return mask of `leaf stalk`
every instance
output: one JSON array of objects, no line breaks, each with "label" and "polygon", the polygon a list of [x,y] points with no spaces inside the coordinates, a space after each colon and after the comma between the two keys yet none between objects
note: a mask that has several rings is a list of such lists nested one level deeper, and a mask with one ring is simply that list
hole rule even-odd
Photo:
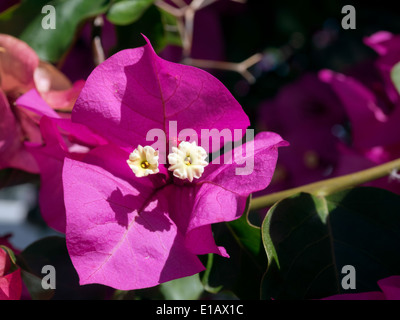
[{"label": "leaf stalk", "polygon": [[304,192],[317,196],[326,196],[340,191],[349,188],[361,185],[367,182],[373,181],[386,176],[390,175],[400,167],[400,158],[368,169],[350,174],[324,180],[286,190],[273,193],[251,199],[250,210],[257,210],[267,208],[271,206],[275,203],[281,200],[297,193]]}]

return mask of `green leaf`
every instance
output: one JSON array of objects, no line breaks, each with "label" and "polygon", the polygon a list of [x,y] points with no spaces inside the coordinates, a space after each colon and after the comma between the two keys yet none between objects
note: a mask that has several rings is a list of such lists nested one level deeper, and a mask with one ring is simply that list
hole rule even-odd
[{"label": "green leaf", "polygon": [[[377,281],[386,277],[400,273],[400,196],[382,189],[361,187],[347,190],[325,197],[319,197],[304,193],[294,195],[275,204],[269,211],[262,225],[262,236],[269,263],[267,271],[262,282],[262,299],[317,299],[340,293],[352,293],[378,290]],[[342,279],[347,274],[342,274],[342,268],[346,265],[354,266],[356,273],[356,289],[346,289],[342,288]]]},{"label": "green leaf", "polygon": [[[42,61],[43,60],[55,63],[61,60],[71,46],[75,38],[76,33],[85,21],[98,15],[106,12],[110,4],[110,0],[87,0],[83,1],[79,0],[57,0],[49,1],[25,0],[18,6],[0,16],[0,31],[18,36],[22,40],[28,43],[36,52]],[[55,9],[55,29],[44,29],[42,26],[42,20],[46,18],[51,13],[42,13],[42,9],[44,5],[52,5]]]},{"label": "green leaf", "polygon": [[210,284],[210,280],[211,272],[214,262],[214,254],[211,253],[207,255],[206,266],[206,270],[202,273],[201,280],[202,283],[205,291],[213,294],[217,294],[219,292],[223,289],[223,285],[220,285],[216,287],[212,287]]},{"label": "green leaf", "polygon": [[53,298],[55,290],[51,289],[44,289],[42,286],[42,278],[30,272],[23,269],[21,269],[21,276],[22,280],[26,287],[32,300],[49,300]]},{"label": "green leaf", "polygon": [[260,228],[253,225],[248,221],[249,197],[245,213],[239,219],[223,224],[214,225],[214,236],[217,244],[226,248],[227,252],[231,257],[228,259],[215,254],[208,258],[213,258],[212,263],[207,263],[207,271],[203,274],[202,281],[205,288],[208,292],[215,293],[220,289],[231,291],[240,299],[260,299],[260,283],[267,264],[267,258],[263,247]]},{"label": "green leaf", "polygon": [[143,14],[142,18],[133,23],[126,25],[117,25],[115,26],[117,38],[117,44],[112,53],[122,50],[142,46],[146,43],[143,38],[142,34],[148,37],[155,51],[159,52],[165,48],[168,44],[177,45],[181,45],[179,34],[171,30],[176,24],[176,19],[153,5],[148,8]]},{"label": "green leaf", "polygon": [[201,296],[204,291],[204,289],[199,277],[199,274],[195,274],[195,275],[187,277],[177,279],[164,283],[160,284],[160,291],[164,296],[166,300],[197,300]]},{"label": "green leaf", "polygon": [[9,257],[11,264],[9,272],[10,273],[18,269],[18,266],[16,262],[16,258],[14,253],[13,250],[8,247],[4,245],[0,245],[0,250],[3,249]]},{"label": "green leaf", "polygon": [[134,23],[127,25],[115,25],[117,40],[117,44],[113,49],[113,53],[120,51],[124,49],[133,48],[143,46],[146,42],[141,34],[145,35],[151,42],[154,49],[158,52],[163,48],[163,28],[161,20],[161,16],[159,11],[155,6],[151,6],[144,14],[142,18]]},{"label": "green leaf", "polygon": [[4,11],[0,15],[0,33],[4,33],[18,37],[29,24],[34,20],[36,16],[40,15],[42,7],[46,5],[50,0],[24,0],[20,3],[15,5]]},{"label": "green leaf", "polygon": [[157,9],[160,11],[162,24],[163,24],[164,32],[164,40],[166,44],[174,45],[178,46],[182,46],[182,40],[178,29],[177,18],[171,14],[160,8]]},{"label": "green leaf", "polygon": [[246,208],[245,212],[239,219],[229,222],[228,225],[237,242],[241,245],[242,249],[248,251],[250,257],[256,257],[263,253],[263,245],[262,245],[260,228],[252,224],[251,223],[248,218],[249,211],[250,197],[249,197]]},{"label": "green leaf", "polygon": [[400,62],[398,62],[392,67],[391,72],[391,78],[394,85],[399,93],[400,93]]},{"label": "green leaf", "polygon": [[107,19],[112,23],[116,25],[126,25],[130,24],[139,20],[147,9],[153,4],[154,0],[124,0],[116,2],[112,5],[107,13]]}]

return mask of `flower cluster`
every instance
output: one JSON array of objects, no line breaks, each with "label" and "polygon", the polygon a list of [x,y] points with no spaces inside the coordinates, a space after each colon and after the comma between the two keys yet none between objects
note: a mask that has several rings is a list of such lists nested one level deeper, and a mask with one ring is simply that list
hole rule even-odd
[{"label": "flower cluster", "polygon": [[[321,70],[320,75],[321,80],[328,83],[339,99],[351,123],[351,144],[341,143],[338,147],[341,157],[335,174],[340,175],[397,159],[400,155],[400,129],[397,124],[400,118],[400,96],[391,79],[391,71],[400,58],[399,37],[387,32],[378,32],[365,39],[365,43],[377,52],[378,58],[368,67],[369,72],[361,72],[357,70],[347,75],[334,72],[330,70]],[[386,179],[371,183],[372,185],[384,188],[394,192],[400,192],[400,184]]]},{"label": "flower cluster", "polygon": [[[290,141],[293,147],[282,150],[277,167],[277,174],[275,180],[267,192],[295,187],[324,179],[351,173],[396,159],[400,156],[400,146],[398,121],[400,115],[399,100],[400,96],[391,79],[391,71],[400,58],[400,37],[383,31],[365,38],[364,42],[377,53],[378,57],[372,62],[354,67],[345,74],[326,69],[322,70],[317,74],[308,73],[282,89],[275,98],[264,102],[260,107],[259,127],[277,132]],[[368,185],[384,188],[397,193],[400,191],[400,184],[392,179],[384,178],[367,184]]]}]

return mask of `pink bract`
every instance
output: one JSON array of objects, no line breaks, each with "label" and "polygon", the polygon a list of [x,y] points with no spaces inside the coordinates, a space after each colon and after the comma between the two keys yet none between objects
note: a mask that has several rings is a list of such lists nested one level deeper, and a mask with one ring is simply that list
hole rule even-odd
[{"label": "pink bract", "polygon": [[[196,255],[214,253],[227,257],[229,253],[215,243],[212,233],[211,224],[236,219],[242,214],[249,194],[267,187],[275,168],[278,147],[288,144],[277,134],[267,132],[257,135],[253,142],[255,151],[246,155],[241,146],[234,149],[235,161],[230,164],[208,164],[201,178],[191,183],[175,179],[165,166],[160,166],[161,173],[138,179],[126,163],[130,152],[139,145],[151,145],[146,139],[147,131],[158,128],[169,134],[168,121],[177,121],[178,131],[189,127],[200,135],[201,129],[246,129],[250,122],[238,103],[224,86],[215,78],[202,70],[169,62],[158,57],[149,43],[142,47],[119,52],[97,67],[89,77],[73,110],[72,119],[88,127],[112,143],[92,149],[82,160],[66,158],[64,162],[63,180],[67,222],[66,231],[67,246],[72,261],[79,275],[81,284],[99,283],[123,290],[129,290],[154,286],[160,283],[198,273],[205,269]],[[236,159],[245,160],[254,156],[254,171],[247,175],[235,175],[235,169],[244,166]]]},{"label": "pink bract", "polygon": [[[400,36],[382,31],[365,38],[365,43],[377,52],[379,56],[375,59],[374,63],[360,73],[354,71],[350,76],[329,70],[322,70],[319,75],[321,80],[329,84],[331,88],[336,94],[344,108],[350,121],[351,142],[347,144],[339,144],[340,158],[335,174],[341,175],[364,169],[396,159],[400,156],[399,148],[400,144],[400,129],[398,125],[400,118],[400,96],[391,80],[391,70],[400,59]],[[400,193],[400,183],[392,179],[384,178],[367,184],[369,185],[387,189],[395,193]]]},{"label": "pink bract", "polygon": [[373,49],[379,55],[375,61],[374,66],[382,80],[382,87],[389,101],[390,101],[394,104],[399,104],[400,102],[399,98],[400,98],[399,94],[392,81],[391,76],[391,71],[394,65],[399,62],[400,54],[400,35],[396,35],[386,31],[379,31],[364,39],[364,43]]},{"label": "pink bract", "polygon": [[52,228],[60,232],[65,233],[65,211],[62,180],[62,171],[64,158],[69,157],[75,159],[81,159],[88,151],[94,147],[105,143],[105,140],[95,135],[87,128],[82,125],[74,123],[68,118],[62,118],[57,112],[53,110],[35,89],[32,89],[17,100],[17,104],[22,108],[33,114],[37,115],[40,120],[40,142],[35,142],[31,141],[25,142],[24,147],[30,154],[38,165],[40,172],[41,185],[39,195],[39,202],[42,216],[47,224]]},{"label": "pink bract", "polygon": [[295,187],[330,177],[338,161],[338,154],[336,148],[339,138],[334,135],[334,131],[345,119],[345,112],[334,92],[328,85],[319,80],[317,74],[307,73],[295,81],[284,86],[273,99],[266,100],[260,106],[257,126],[261,129],[271,130],[279,134],[291,144],[291,148],[284,148],[280,153],[277,168],[278,172],[270,186],[266,191],[271,192]]},{"label": "pink bract", "polygon": [[[9,168],[14,168],[33,173],[39,173],[38,165],[35,160],[25,147],[24,142],[40,143],[42,140],[39,128],[39,122],[42,115],[37,113],[36,106],[28,110],[17,103],[18,98],[32,90],[36,90],[39,95],[46,101],[45,106],[40,112],[50,112],[54,110],[70,111],[84,83],[83,81],[78,81],[73,84],[55,67],[45,62],[40,61],[35,51],[24,42],[12,36],[0,34],[0,113],[2,121],[0,128],[0,169]],[[62,117],[69,117],[69,113],[64,113]]]},{"label": "pink bract", "polygon": [[22,283],[20,269],[18,269],[10,273],[9,274],[10,264],[9,258],[5,250],[0,247],[0,300],[19,300],[21,296],[22,290]]}]

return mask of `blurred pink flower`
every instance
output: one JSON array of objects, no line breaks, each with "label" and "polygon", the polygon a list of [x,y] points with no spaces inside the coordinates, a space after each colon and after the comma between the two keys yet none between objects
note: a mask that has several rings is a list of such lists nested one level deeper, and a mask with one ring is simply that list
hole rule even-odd
[{"label": "blurred pink flower", "polygon": [[18,300],[21,298],[22,288],[22,283],[20,269],[18,269],[12,272],[9,272],[11,265],[10,260],[6,251],[0,248],[0,300]]},{"label": "blurred pink flower", "polygon": [[276,132],[289,142],[291,146],[281,150],[277,165],[276,175],[267,191],[271,192],[294,187],[313,182],[330,177],[338,161],[336,146],[339,140],[340,126],[345,120],[345,113],[334,93],[328,85],[319,80],[317,75],[308,73],[294,82],[283,87],[273,99],[267,100],[260,105],[259,120],[257,124],[260,131],[266,129]]},{"label": "blurred pink flower", "polygon": [[[400,156],[400,128],[398,124],[400,117],[399,95],[390,78],[391,69],[400,59],[400,37],[387,32],[379,32],[365,39],[365,43],[377,52],[378,57],[371,63],[355,66],[348,73],[343,74],[328,70],[321,70],[317,76],[308,74],[283,88],[276,97],[262,104],[260,114],[259,127],[275,131],[291,143],[291,148],[282,150],[278,161],[276,175],[268,190],[270,192],[293,187],[331,177],[347,174],[395,159]],[[384,178],[367,184],[372,186],[381,187],[396,192],[400,192],[400,184],[392,179]]]},{"label": "blurred pink flower", "polygon": [[65,233],[65,211],[62,181],[62,171],[64,158],[67,157],[75,159],[81,159],[88,151],[96,146],[107,143],[106,141],[93,133],[83,125],[72,123],[70,118],[64,118],[54,110],[50,108],[46,101],[41,97],[37,90],[33,89],[18,98],[16,103],[22,108],[36,115],[40,118],[40,142],[26,141],[24,146],[28,152],[32,155],[39,167],[41,182],[39,196],[39,203],[42,216],[45,222],[52,228],[60,232]]},{"label": "blurred pink flower", "polygon": [[391,79],[391,70],[396,63],[400,61],[400,35],[395,35],[386,31],[381,31],[375,33],[368,37],[364,37],[364,43],[375,51],[378,55],[374,62],[374,68],[378,75],[371,87],[375,90],[379,90],[383,92],[383,94],[376,92],[378,94],[386,96],[385,100],[387,100],[396,105],[400,103],[400,96]]},{"label": "blurred pink flower", "polygon": [[[390,77],[390,72],[395,63],[400,62],[400,37],[386,32],[379,32],[365,39],[366,43],[376,50],[379,55],[374,64],[376,68],[369,71],[374,77],[357,76],[357,72],[351,76],[323,69],[320,73],[320,79],[329,84],[337,96],[346,111],[350,122],[351,132],[351,144],[339,144],[340,158],[336,174],[340,175],[346,174],[390,161],[400,157],[400,128],[398,124],[400,120],[400,96],[393,84]],[[400,192],[400,183],[385,178],[368,184],[379,187],[385,188],[394,192]]]},{"label": "blurred pink flower", "polygon": [[[9,168],[15,168],[34,173],[40,173],[36,162],[26,149],[23,141],[41,142],[39,127],[40,115],[19,106],[16,100],[23,94],[35,88],[42,98],[47,101],[49,109],[70,112],[75,101],[84,83],[83,81],[78,81],[73,84],[60,72],[53,66],[40,60],[34,51],[23,41],[8,35],[0,34],[0,114],[2,120],[0,124],[0,169]],[[68,117],[66,112],[63,116]]]},{"label": "blurred pink flower", "polygon": [[[197,255],[212,253],[228,256],[225,249],[216,245],[212,235],[211,224],[236,219],[243,213],[249,194],[268,186],[275,168],[278,147],[287,144],[277,134],[266,132],[257,135],[254,141],[254,151],[243,156],[243,147],[234,148],[234,162],[230,164],[210,164],[204,168],[203,176],[191,182],[178,179],[163,165],[158,165],[159,173],[138,178],[126,163],[133,148],[148,145],[147,134],[151,129],[159,129],[167,135],[171,134],[168,124],[175,120],[179,130],[191,128],[199,137],[201,129],[246,129],[249,124],[248,118],[238,103],[224,86],[215,78],[204,71],[188,66],[172,63],[159,58],[149,43],[142,47],[119,52],[97,67],[89,77],[75,106],[72,115],[72,120],[85,125],[112,143],[92,149],[82,160],[66,158],[64,162],[63,179],[67,221],[66,232],[67,246],[72,261],[79,275],[81,284],[99,283],[123,290],[128,290],[154,286],[163,282],[197,273],[205,269]],[[254,157],[254,170],[249,175],[236,175],[237,158],[244,160]]]}]

